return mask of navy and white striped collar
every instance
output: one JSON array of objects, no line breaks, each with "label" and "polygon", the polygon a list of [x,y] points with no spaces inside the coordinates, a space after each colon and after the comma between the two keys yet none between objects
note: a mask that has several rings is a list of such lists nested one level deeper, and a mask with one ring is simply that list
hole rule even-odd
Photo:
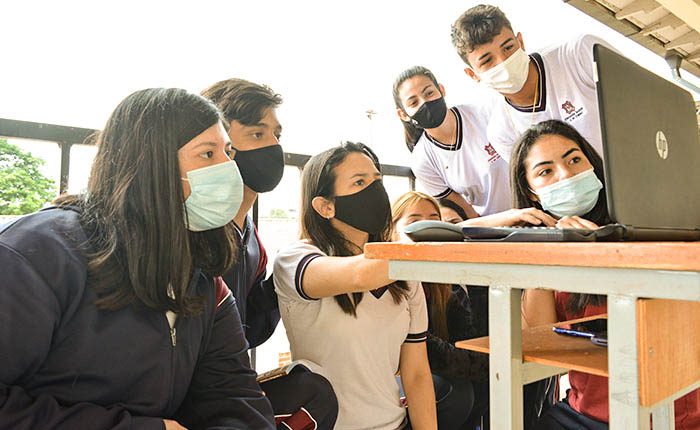
[{"label": "navy and white striped collar", "polygon": [[457,123],[456,141],[451,144],[453,145],[446,145],[433,138],[426,132],[424,132],[427,139],[438,148],[449,151],[456,151],[460,149],[462,145],[463,135],[463,125],[461,116],[456,106],[449,109],[451,113],[456,117]]},{"label": "navy and white striped collar", "polygon": [[546,83],[546,70],[541,55],[537,53],[533,53],[528,56],[533,60],[538,72],[538,97],[534,106],[533,105],[525,106],[514,106],[508,99],[504,97],[505,101],[513,108],[518,111],[527,113],[540,112],[544,111],[546,108],[546,92],[547,88]]}]

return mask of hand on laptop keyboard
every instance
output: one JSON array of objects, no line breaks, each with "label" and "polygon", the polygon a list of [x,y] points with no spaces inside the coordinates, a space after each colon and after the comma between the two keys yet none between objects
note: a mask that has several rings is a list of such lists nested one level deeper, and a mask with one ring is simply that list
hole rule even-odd
[{"label": "hand on laptop keyboard", "polygon": [[572,216],[570,217],[566,216],[558,220],[555,227],[562,228],[568,228],[590,230],[594,230],[600,228],[597,224],[577,216]]},{"label": "hand on laptop keyboard", "polygon": [[524,209],[511,209],[503,212],[471,219],[459,223],[460,226],[476,226],[495,227],[518,226],[526,225],[539,226],[545,226],[554,227],[557,223],[556,219],[544,212],[535,208],[526,208]]}]

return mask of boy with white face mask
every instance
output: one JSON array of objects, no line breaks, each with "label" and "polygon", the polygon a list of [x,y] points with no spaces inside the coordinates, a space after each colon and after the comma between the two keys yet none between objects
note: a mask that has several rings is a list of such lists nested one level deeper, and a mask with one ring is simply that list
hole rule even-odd
[{"label": "boy with white face mask", "polygon": [[515,34],[508,19],[499,8],[489,5],[478,5],[468,10],[457,19],[452,28],[452,41],[458,53],[467,66],[465,70],[467,75],[482,85],[493,89],[504,96],[494,107],[487,134],[491,144],[506,161],[510,159],[511,150],[520,135],[532,125],[550,119],[562,120],[577,129],[602,156],[602,145],[595,82],[593,78],[593,45],[597,43],[606,44],[600,39],[590,35],[584,35],[560,45],[553,46],[531,54],[527,55],[521,33]]}]

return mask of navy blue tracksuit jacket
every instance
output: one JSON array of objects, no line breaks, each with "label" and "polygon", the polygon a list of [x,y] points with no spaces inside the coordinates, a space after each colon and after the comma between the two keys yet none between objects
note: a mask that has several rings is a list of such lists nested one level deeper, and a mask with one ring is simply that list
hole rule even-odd
[{"label": "navy blue tracksuit jacket", "polygon": [[257,384],[246,353],[247,345],[234,299],[222,281],[209,278],[198,270],[193,274],[188,292],[206,297],[205,311],[197,317],[179,317],[172,332],[164,313],[134,305],[117,311],[98,310],[93,303],[96,297],[86,279],[86,259],[78,247],[87,241],[75,211],[52,209],[23,217],[0,233],[0,429],[163,429],[162,418],[174,418],[190,429],[274,429],[271,406]]}]

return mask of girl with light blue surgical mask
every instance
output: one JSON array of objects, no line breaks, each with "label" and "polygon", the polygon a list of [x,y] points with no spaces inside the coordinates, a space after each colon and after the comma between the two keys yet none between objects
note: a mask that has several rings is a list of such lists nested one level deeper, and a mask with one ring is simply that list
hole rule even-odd
[{"label": "girl with light blue surgical mask", "polygon": [[559,220],[555,226],[562,228],[594,229],[610,222],[605,195],[602,159],[585,139],[571,126],[559,120],[548,120],[533,126],[522,135],[512,153],[510,176],[514,208],[524,208],[533,207],[544,210]]},{"label": "girl with light blue surgical mask", "polygon": [[[558,218],[557,226],[561,228],[574,228],[593,229],[611,222],[607,209],[602,160],[588,142],[571,126],[561,121],[549,120],[533,126],[523,134],[514,148],[511,161],[511,180],[514,206],[518,208],[533,207],[540,208]],[[569,371],[570,388],[565,400],[557,402],[542,414],[534,428],[541,430],[608,430],[608,381],[605,377]],[[522,316],[530,327],[604,314],[607,310],[606,296],[545,290],[530,289],[524,292],[522,299]],[[676,428],[696,429],[700,417],[695,406],[700,399],[700,391],[696,390],[675,401]]]}]

